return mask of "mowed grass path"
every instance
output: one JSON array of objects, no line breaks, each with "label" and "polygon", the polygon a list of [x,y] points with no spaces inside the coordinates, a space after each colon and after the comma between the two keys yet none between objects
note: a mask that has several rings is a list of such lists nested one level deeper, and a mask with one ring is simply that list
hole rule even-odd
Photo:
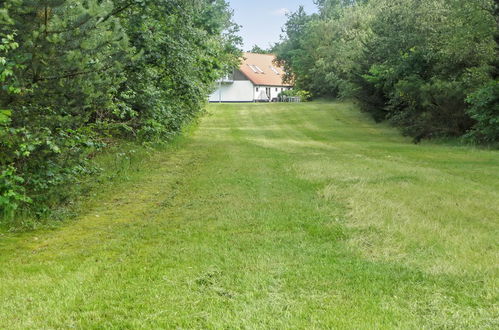
[{"label": "mowed grass path", "polygon": [[199,127],[178,150],[156,153],[132,179],[90,201],[85,215],[55,230],[23,234],[0,235],[0,328],[270,328],[491,328],[499,328],[498,290],[499,152],[433,144],[415,145],[387,126],[374,123],[348,103],[311,103],[307,104],[252,104],[212,105]]}]

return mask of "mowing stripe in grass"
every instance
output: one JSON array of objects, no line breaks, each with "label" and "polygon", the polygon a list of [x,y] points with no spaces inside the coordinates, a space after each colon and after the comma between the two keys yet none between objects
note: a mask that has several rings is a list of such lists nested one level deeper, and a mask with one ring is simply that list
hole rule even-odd
[{"label": "mowing stripe in grass", "polygon": [[387,126],[373,123],[349,103],[311,103],[307,104],[252,104],[212,105],[197,130],[179,150],[158,152],[140,172],[88,203],[87,214],[53,231],[3,236],[0,247],[0,328],[179,328],[396,328],[444,327],[489,328],[498,327],[497,288],[497,237],[499,206],[498,152],[455,146],[432,144],[415,145]]}]

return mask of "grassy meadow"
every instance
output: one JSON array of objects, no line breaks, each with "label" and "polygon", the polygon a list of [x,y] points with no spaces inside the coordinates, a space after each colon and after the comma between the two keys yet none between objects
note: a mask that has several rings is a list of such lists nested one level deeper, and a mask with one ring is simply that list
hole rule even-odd
[{"label": "grassy meadow", "polygon": [[212,104],[198,127],[178,145],[144,156],[139,166],[122,171],[127,178],[104,188],[82,204],[83,212],[73,220],[55,228],[24,233],[0,232],[0,328],[112,328],[272,328],[499,328],[498,284],[499,184],[499,152],[492,150],[426,142],[416,145],[385,124],[376,124],[349,103],[316,102],[299,104]]}]

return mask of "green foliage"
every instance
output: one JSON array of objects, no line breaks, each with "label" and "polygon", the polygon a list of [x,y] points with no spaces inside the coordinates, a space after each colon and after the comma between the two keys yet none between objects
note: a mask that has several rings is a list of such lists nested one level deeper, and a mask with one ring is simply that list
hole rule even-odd
[{"label": "green foliage", "polygon": [[278,56],[277,59],[278,64],[283,67],[286,74],[284,77],[284,82],[289,82],[293,81],[295,86],[301,89],[312,90],[308,84],[309,78],[305,70],[309,67],[305,64],[309,59],[306,50],[302,45],[306,42],[303,40],[306,36],[306,28],[311,19],[305,12],[301,6],[298,11],[289,15],[288,20],[284,28],[284,31],[287,35],[287,40],[279,45],[276,45],[275,49]]},{"label": "green foliage", "polygon": [[0,35],[2,37],[0,41],[0,56],[0,65],[0,81],[2,84],[2,88],[5,92],[12,93],[18,93],[21,91],[13,85],[9,80],[13,75],[15,69],[20,67],[20,65],[7,57],[8,53],[14,50],[20,46],[14,39],[15,37],[15,33],[5,35]]},{"label": "green foliage", "polygon": [[272,48],[264,49],[258,46],[259,45],[254,45],[251,50],[248,51],[252,53],[263,54],[271,54],[273,53],[273,49]]},{"label": "green foliage", "polygon": [[286,90],[279,93],[279,98],[288,97],[300,97],[300,99],[302,102],[306,102],[310,100],[311,96],[311,93],[307,91],[296,89],[292,89],[290,90]]},{"label": "green foliage", "polygon": [[472,130],[468,133],[468,137],[479,142],[495,142],[499,141],[499,80],[494,80],[468,97],[467,101],[471,106],[468,110],[469,115],[477,122],[474,126]]},{"label": "green foliage", "polygon": [[306,15],[301,9],[290,16],[285,30],[286,37],[277,48],[278,59],[283,62],[299,88],[311,91],[315,96],[355,97],[366,111],[379,121],[388,119],[417,141],[423,138],[441,136],[460,136],[471,130],[484,130],[483,125],[491,125],[490,130],[495,130],[496,120],[482,121],[480,129],[476,128],[477,114],[465,100],[497,77],[498,6],[491,0],[470,1],[462,0],[449,1],[439,0],[426,1],[404,0],[395,2],[388,0],[354,1],[322,0],[317,2],[319,6],[319,15]]},{"label": "green foliage", "polygon": [[18,206],[27,203],[31,203],[31,199],[25,195],[25,191],[23,186],[24,180],[21,176],[16,175],[15,170],[12,166],[8,166],[0,172],[0,209],[4,213],[0,215],[5,218],[9,218],[13,217],[15,211],[17,210]]},{"label": "green foliage", "polygon": [[227,66],[235,66],[238,52],[235,46],[237,42],[232,33],[237,29],[231,21],[227,5],[224,1],[207,1],[187,2],[180,0],[170,0],[165,4],[152,1],[147,2],[144,8],[140,7],[130,9],[130,13],[122,21],[133,46],[141,55],[134,65],[126,68],[128,79],[126,85],[122,86],[119,97],[120,101],[120,115],[128,122],[132,133],[143,140],[161,139],[168,138],[177,132],[187,122],[193,118],[202,106],[215,81]]},{"label": "green foliage", "polygon": [[[79,182],[82,176],[96,172],[89,159],[110,141],[121,138],[142,142],[167,140],[175,134],[200,111],[216,79],[229,67],[236,64],[239,53],[237,47],[239,40],[235,35],[238,27],[231,22],[231,13],[225,0],[168,1],[138,0],[42,0],[9,0],[0,6],[0,83],[0,169],[4,187],[15,184],[21,188],[3,190],[17,192],[33,201],[32,210],[38,215],[43,215],[53,206],[65,200],[70,194],[70,186]],[[11,210],[25,204],[25,200],[10,196]],[[22,180],[12,179],[14,175]]]}]

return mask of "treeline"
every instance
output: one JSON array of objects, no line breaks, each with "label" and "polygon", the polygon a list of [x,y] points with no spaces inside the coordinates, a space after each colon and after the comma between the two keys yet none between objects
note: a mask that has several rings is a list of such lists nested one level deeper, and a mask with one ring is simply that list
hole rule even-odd
[{"label": "treeline", "polygon": [[164,141],[174,135],[200,111],[214,82],[227,67],[231,67],[238,61],[240,40],[234,34],[238,27],[231,20],[232,14],[225,0],[5,0],[0,5],[0,191],[0,215],[12,216],[16,210],[30,205],[39,214],[65,198],[64,191],[83,176],[94,171],[88,159],[107,142],[118,138],[145,141]]},{"label": "treeline", "polygon": [[426,138],[445,136],[463,136],[470,141],[481,143],[493,143],[499,141],[499,80],[498,32],[499,12],[497,1],[491,0],[316,0],[319,10],[319,14],[307,15],[302,9],[290,15],[284,29],[285,39],[275,48],[279,60],[286,68],[298,88],[310,91],[315,96],[327,96],[357,99],[364,110],[372,114],[377,121],[389,120],[417,141]]}]

